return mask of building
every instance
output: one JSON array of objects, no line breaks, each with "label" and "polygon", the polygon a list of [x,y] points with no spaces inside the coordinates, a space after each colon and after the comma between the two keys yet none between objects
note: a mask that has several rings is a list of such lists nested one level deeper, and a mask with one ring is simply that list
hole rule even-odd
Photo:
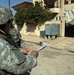
[{"label": "building", "polygon": [[[36,2],[40,3],[41,6],[48,11],[51,11],[55,16],[53,20],[51,21],[45,22],[45,24],[40,26],[38,26],[37,25],[36,30],[35,29],[33,35],[35,35],[40,36],[40,32],[41,32],[45,31],[45,27],[46,25],[50,25],[55,24],[53,25],[58,24],[59,25],[59,29],[60,31],[59,32],[60,36],[65,36],[66,34],[66,29],[65,31],[66,28],[65,27],[69,25],[74,25],[74,0],[52,0],[54,1],[50,0],[33,0],[33,2],[34,6]],[[19,8],[21,8],[21,5],[20,7],[19,5],[17,9],[17,6],[18,4],[12,7],[14,8],[14,9],[18,11],[18,9]],[[24,4],[31,5],[30,4],[30,3],[28,2]],[[19,3],[23,6],[24,5],[23,3],[25,2],[21,3]],[[37,29],[40,28],[39,30]],[[32,4],[32,3],[31,2],[31,4]],[[26,32],[26,31],[25,30],[25,32]]]},{"label": "building", "polygon": [[31,5],[33,5],[33,3],[24,1],[25,2],[22,2],[18,4],[17,4],[14,6],[11,7],[15,9],[14,10],[18,11],[19,10],[22,8],[26,8]]}]

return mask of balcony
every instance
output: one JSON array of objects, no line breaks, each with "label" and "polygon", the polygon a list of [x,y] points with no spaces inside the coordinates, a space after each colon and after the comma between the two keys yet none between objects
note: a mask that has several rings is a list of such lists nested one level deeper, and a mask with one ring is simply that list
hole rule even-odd
[{"label": "balcony", "polygon": [[59,11],[59,8],[51,8],[46,10],[52,13],[59,13],[60,9]]}]

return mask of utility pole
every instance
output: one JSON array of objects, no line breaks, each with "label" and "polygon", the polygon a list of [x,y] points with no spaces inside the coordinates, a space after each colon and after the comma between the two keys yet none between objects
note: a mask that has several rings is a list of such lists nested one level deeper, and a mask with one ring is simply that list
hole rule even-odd
[{"label": "utility pole", "polygon": [[23,0],[27,2],[29,0]]},{"label": "utility pole", "polygon": [[8,1],[9,11],[10,9],[10,0],[8,0]]}]

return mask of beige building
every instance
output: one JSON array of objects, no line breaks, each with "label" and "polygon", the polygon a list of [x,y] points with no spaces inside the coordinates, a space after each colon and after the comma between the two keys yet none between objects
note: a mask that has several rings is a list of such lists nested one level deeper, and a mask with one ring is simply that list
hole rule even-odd
[{"label": "beige building", "polygon": [[[27,27],[25,23],[24,26],[21,31],[21,34],[28,34],[26,35],[30,34],[29,35],[41,36],[41,32],[40,34],[41,31],[45,31],[45,29],[46,25],[59,24],[60,25],[59,28],[60,31],[59,32],[60,36],[65,36],[66,33],[65,30],[66,32],[65,27],[68,25],[73,25],[74,23],[74,0],[52,0],[54,1],[50,0],[33,0],[33,3],[27,2],[23,2],[12,7],[14,8],[14,9],[18,11],[18,9],[23,8],[21,7],[26,7],[26,4],[28,6],[29,5],[33,5],[34,3],[34,6],[36,2],[40,3],[41,6],[45,9],[52,12],[55,16],[53,20],[52,21],[44,22],[46,23],[40,26],[38,25],[34,28],[33,24],[32,27],[30,24],[29,28],[27,28],[28,26]],[[32,32],[28,32],[31,30],[34,30]],[[32,29],[29,29],[30,28]]]}]

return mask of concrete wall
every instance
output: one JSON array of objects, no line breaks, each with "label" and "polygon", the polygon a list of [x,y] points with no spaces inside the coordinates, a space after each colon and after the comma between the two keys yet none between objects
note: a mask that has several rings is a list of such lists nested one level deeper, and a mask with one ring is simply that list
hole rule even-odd
[{"label": "concrete wall", "polygon": [[65,10],[73,10],[74,8],[74,3],[70,4],[65,5]]},{"label": "concrete wall", "polygon": [[37,25],[33,25],[29,24],[31,25],[26,25],[26,23],[24,23],[23,27],[19,26],[18,27],[15,23],[15,27],[20,31],[21,35],[31,35],[40,37],[41,36],[40,32],[45,31],[45,24]]},{"label": "concrete wall", "polygon": [[60,24],[60,35],[61,33],[61,29],[62,31],[60,21],[46,21],[45,23],[40,25],[36,25],[30,24],[31,25],[26,25],[26,24],[25,22],[23,26],[24,27],[15,25],[16,28],[20,31],[21,35],[29,35],[41,37],[45,38],[45,25],[48,24]]}]

